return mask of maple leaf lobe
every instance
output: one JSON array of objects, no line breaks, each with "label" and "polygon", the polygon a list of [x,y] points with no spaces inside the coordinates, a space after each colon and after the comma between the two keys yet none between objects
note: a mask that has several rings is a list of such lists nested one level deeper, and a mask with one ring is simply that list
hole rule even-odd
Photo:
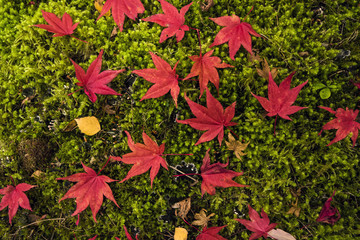
[{"label": "maple leaf lobe", "polygon": [[88,96],[91,102],[95,103],[98,97],[94,94],[109,95],[121,95],[106,85],[112,81],[118,74],[126,70],[123,69],[121,70],[108,70],[101,72],[103,50],[101,50],[98,56],[90,65],[86,72],[76,63],[71,59],[70,59],[73,64],[75,69],[76,77],[79,82],[75,83],[79,86],[84,88],[84,91]]},{"label": "maple leaf lobe", "polygon": [[86,173],[79,173],[66,177],[58,178],[55,180],[66,180],[74,182],[78,182],[68,190],[68,192],[58,201],[60,202],[63,200],[70,198],[76,198],[77,206],[75,212],[71,215],[73,216],[77,215],[81,212],[85,210],[90,205],[94,221],[97,223],[96,216],[103,202],[103,195],[110,200],[115,203],[118,208],[119,206],[114,198],[112,191],[107,183],[118,181],[119,180],[114,180],[104,175],[99,175],[92,169],[88,167],[81,163]]},{"label": "maple leaf lobe", "polygon": [[189,27],[186,25],[184,25],[185,21],[185,15],[192,3],[189,4],[181,8],[180,12],[171,4],[164,0],[158,0],[161,4],[164,14],[159,14],[153,15],[142,20],[156,23],[163,27],[167,27],[162,32],[160,36],[160,43],[164,42],[168,38],[176,35],[177,42],[181,41],[184,37],[185,31],[189,31]]},{"label": "maple leaf lobe", "polygon": [[0,206],[0,211],[4,209],[4,208],[8,206],[9,223],[12,224],[12,220],[14,216],[15,216],[19,206],[25,209],[32,211],[29,201],[27,197],[24,192],[27,191],[37,186],[24,183],[21,183],[16,186],[8,185],[6,185],[8,186],[0,190],[0,194],[5,196],[1,199]]},{"label": "maple leaf lobe", "polygon": [[327,199],[327,200],[323,206],[320,213],[318,218],[315,220],[318,222],[323,222],[328,223],[333,225],[339,220],[341,216],[337,208],[331,206],[331,201],[332,201],[335,194],[335,191],[334,191],[331,197]]},{"label": "maple leaf lobe", "polygon": [[198,130],[205,131],[200,138],[195,144],[196,145],[214,139],[217,135],[220,146],[223,139],[224,133],[224,127],[227,127],[236,125],[238,124],[231,121],[235,114],[235,108],[236,102],[233,103],[224,110],[220,102],[213,97],[207,87],[206,89],[207,103],[207,109],[203,106],[192,101],[185,95],[185,98],[192,112],[197,118],[188,119],[184,120],[177,120],[177,122],[184,124],[188,124],[192,127]]},{"label": "maple leaf lobe", "polygon": [[257,33],[255,31],[249,23],[245,22],[241,22],[241,19],[235,15],[231,16],[225,16],[217,18],[209,18],[217,24],[225,27],[219,31],[219,32],[216,36],[214,42],[209,46],[211,47],[222,44],[228,41],[229,49],[229,53],[231,60],[235,60],[234,56],[242,45],[251,55],[252,53],[252,45],[251,38],[250,34],[257,37],[261,36]]},{"label": "maple leaf lobe", "polygon": [[138,143],[134,143],[129,132],[125,131],[128,138],[128,146],[132,152],[124,155],[120,158],[111,156],[111,158],[120,161],[124,162],[126,164],[134,164],[130,170],[127,175],[124,179],[120,181],[121,183],[129,179],[134,176],[142,174],[146,172],[150,169],[151,188],[152,187],[153,181],[159,170],[161,165],[168,170],[167,163],[161,156],[165,149],[165,145],[164,143],[159,146],[144,132],[142,133],[144,144]]},{"label": "maple leaf lobe", "polygon": [[196,240],[227,240],[227,239],[219,235],[218,236],[218,232],[222,229],[228,225],[223,225],[225,226],[215,227],[209,227],[211,228],[204,227],[204,228],[201,233],[197,236]]}]

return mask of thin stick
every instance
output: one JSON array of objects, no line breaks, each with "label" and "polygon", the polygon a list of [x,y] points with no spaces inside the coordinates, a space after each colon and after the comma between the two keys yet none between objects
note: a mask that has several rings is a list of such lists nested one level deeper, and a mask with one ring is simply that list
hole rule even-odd
[{"label": "thin stick", "polygon": [[[172,169],[177,171],[183,174],[186,174],[180,170],[176,169],[176,168],[170,165],[169,164],[170,169],[171,167]],[[187,175],[183,175],[186,176],[192,180],[196,182],[197,182],[197,180]]]},{"label": "thin stick", "polygon": [[173,175],[173,177],[185,176],[196,175],[202,175],[198,173],[189,173],[187,174]]},{"label": "thin stick", "polygon": [[100,173],[105,167],[108,163],[111,157],[109,156],[107,161],[100,171],[97,173],[99,176]]},{"label": "thin stick", "polygon": [[51,219],[47,219],[36,221],[34,222],[21,227],[13,234],[10,235],[17,235],[17,234],[20,230],[29,226],[41,223],[41,222],[50,221],[65,220],[65,218],[55,218]]}]

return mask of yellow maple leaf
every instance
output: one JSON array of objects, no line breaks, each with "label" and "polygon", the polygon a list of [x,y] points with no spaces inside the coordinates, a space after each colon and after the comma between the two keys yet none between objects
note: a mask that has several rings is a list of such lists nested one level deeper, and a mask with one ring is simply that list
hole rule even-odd
[{"label": "yellow maple leaf", "polygon": [[[99,13],[101,13],[103,6],[102,2],[104,1],[102,0],[95,0],[94,5],[96,9]],[[104,15],[108,17],[112,14],[111,13],[110,10]]]}]

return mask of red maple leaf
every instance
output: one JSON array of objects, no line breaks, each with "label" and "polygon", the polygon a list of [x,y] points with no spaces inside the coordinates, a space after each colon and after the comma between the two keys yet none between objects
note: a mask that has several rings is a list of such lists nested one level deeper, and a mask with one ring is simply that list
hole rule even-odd
[{"label": "red maple leaf", "polygon": [[162,59],[158,56],[151,52],[150,53],[153,61],[155,65],[156,69],[149,69],[135,70],[131,72],[134,73],[142,77],[146,80],[155,84],[150,87],[146,93],[141,99],[140,101],[145,100],[143,99],[157,98],[164,95],[171,90],[171,95],[177,108],[177,100],[180,89],[178,85],[178,75],[175,73],[177,65],[179,61],[176,64],[172,70],[171,67],[166,61]]},{"label": "red maple leaf", "polygon": [[107,0],[105,3],[97,20],[103,16],[112,8],[112,15],[115,22],[118,26],[120,30],[120,33],[123,29],[123,24],[125,19],[125,15],[127,15],[130,19],[134,20],[136,19],[138,14],[142,13],[146,10],[140,0]]},{"label": "red maple leaf", "polygon": [[223,228],[227,226],[227,225],[224,226],[217,227],[213,227],[209,228],[205,227],[204,228],[201,233],[197,236],[196,240],[227,240],[227,239],[217,234]]},{"label": "red maple leaf", "polygon": [[308,81],[308,80],[294,88],[290,89],[291,80],[295,72],[293,72],[277,86],[272,77],[271,73],[269,73],[268,96],[269,100],[265,98],[260,96],[256,96],[255,94],[251,93],[260,103],[264,109],[268,112],[267,116],[271,117],[276,115],[274,126],[274,136],[275,134],[275,128],[276,124],[277,116],[279,116],[284,119],[291,120],[288,116],[298,111],[308,107],[291,106],[295,101],[300,91],[303,87]]},{"label": "red maple leaf", "polygon": [[315,220],[318,222],[323,222],[328,223],[333,225],[336,222],[341,218],[340,214],[337,208],[331,206],[331,201],[332,201],[335,194],[335,191],[334,191],[331,197],[327,199],[327,200],[322,208],[318,218]]},{"label": "red maple leaf", "polygon": [[65,12],[62,17],[62,19],[58,18],[54,13],[47,12],[41,9],[43,17],[49,25],[43,24],[33,25],[36,27],[38,27],[46,30],[50,32],[55,33],[52,37],[56,37],[68,35],[76,39],[84,42],[86,43],[88,42],[79,39],[71,35],[76,28],[79,23],[75,23],[73,26],[73,22],[71,16]]},{"label": "red maple leaf", "polygon": [[209,81],[213,83],[215,86],[218,92],[219,92],[219,76],[216,68],[225,68],[232,67],[234,66],[224,63],[222,63],[220,58],[218,57],[211,56],[214,50],[212,50],[203,55],[202,56],[201,51],[199,56],[191,56],[189,57],[194,63],[191,70],[190,74],[185,77],[184,80],[190,79],[190,78],[195,76],[199,76],[200,91],[200,95],[200,99]]},{"label": "red maple leaf", "polygon": [[218,139],[220,146],[223,139],[224,133],[223,127],[227,127],[236,125],[238,124],[231,121],[235,114],[235,108],[236,102],[233,103],[224,110],[220,102],[213,97],[207,87],[206,89],[207,100],[207,108],[196,103],[192,101],[185,95],[185,98],[192,112],[197,118],[195,118],[184,120],[177,120],[177,122],[184,124],[188,124],[195,129],[203,131],[207,131],[200,138],[195,145],[211,140],[218,136]]},{"label": "red maple leaf", "polygon": [[167,163],[161,156],[166,148],[164,143],[159,146],[144,132],[142,133],[143,140],[145,144],[138,143],[134,143],[129,132],[125,131],[128,138],[128,145],[132,152],[124,155],[121,157],[111,156],[112,159],[123,162],[126,164],[134,164],[130,170],[127,175],[120,183],[124,182],[134,176],[142,174],[146,172],[151,168],[150,172],[151,186],[152,188],[153,181],[159,170],[161,165],[168,170]]},{"label": "red maple leaf", "polygon": [[[235,15],[230,16],[225,16],[217,18],[209,18],[217,24],[221,26],[225,26],[225,28],[221,29],[216,36],[214,42],[209,46],[211,47],[222,44],[228,41],[230,58],[235,61],[234,57],[242,44],[246,50],[252,55],[252,45],[251,38],[250,34],[257,37],[261,36],[257,33],[255,31],[249,23],[245,22],[241,22],[241,19]],[[244,19],[245,20],[246,16]]]},{"label": "red maple leaf", "polygon": [[114,202],[117,207],[119,206],[114,198],[112,191],[107,183],[117,181],[110,178],[104,175],[97,176],[100,173],[97,173],[92,169],[86,166],[82,162],[82,165],[86,173],[79,173],[66,177],[58,178],[55,180],[68,180],[74,182],[78,182],[73,186],[69,190],[58,202],[70,198],[76,198],[77,207],[75,211],[71,216],[77,215],[84,210],[90,205],[94,221],[97,222],[96,215],[100,208],[103,202],[103,195],[110,200]]},{"label": "red maple leaf", "polygon": [[0,194],[5,196],[1,199],[0,206],[0,211],[4,209],[4,208],[8,206],[9,223],[12,224],[12,219],[15,215],[17,211],[19,206],[28,210],[32,211],[29,201],[27,197],[24,192],[27,191],[36,186],[24,183],[21,183],[15,186],[15,187],[11,185],[6,185],[8,186],[0,190]]},{"label": "red maple leaf", "polygon": [[210,164],[209,149],[208,149],[203,160],[203,163],[200,169],[201,171],[201,176],[203,180],[201,186],[202,197],[206,192],[211,195],[215,195],[215,187],[221,187],[225,188],[230,187],[248,187],[248,185],[243,185],[236,182],[231,179],[235,177],[240,176],[244,173],[242,172],[237,172],[230,170],[224,168],[229,165],[228,163],[224,164],[217,162],[219,163]]},{"label": "red maple leaf", "polygon": [[358,131],[360,128],[360,123],[356,122],[355,119],[356,119],[359,112],[359,110],[353,110],[346,108],[346,110],[339,108],[335,111],[328,107],[319,106],[319,108],[321,108],[330,112],[331,113],[335,114],[336,118],[332,120],[323,126],[322,129],[319,134],[320,135],[323,130],[337,129],[336,135],[334,139],[326,146],[328,146],[345,138],[348,134],[353,133],[352,137],[351,138],[353,142],[353,147],[355,146],[358,135]]},{"label": "red maple leaf", "polygon": [[271,223],[270,225],[270,221],[267,214],[265,213],[263,209],[262,208],[261,215],[261,219],[258,213],[249,205],[248,204],[250,221],[249,220],[241,219],[234,219],[236,220],[240,223],[244,225],[248,230],[254,232],[250,237],[249,240],[253,240],[262,237],[267,238],[268,234],[266,233],[273,229],[274,229],[277,224],[278,223]]},{"label": "red maple leaf", "polygon": [[159,14],[153,15],[142,20],[156,23],[162,26],[167,28],[163,30],[160,36],[160,44],[168,38],[176,35],[177,42],[181,41],[184,37],[185,31],[189,31],[189,27],[186,25],[184,25],[185,21],[185,15],[192,3],[189,4],[181,8],[180,13],[178,11],[173,5],[164,0],[158,0],[161,4],[164,14]]},{"label": "red maple leaf", "polygon": [[[125,231],[126,236],[128,240],[133,240],[133,239],[127,230],[127,229],[125,225],[123,227]],[[138,239],[137,233],[135,237],[137,239],[135,240],[139,240]],[[116,237],[115,236],[116,240],[120,240],[120,238]]]},{"label": "red maple leaf", "polygon": [[107,70],[100,73],[101,70],[103,50],[101,50],[98,57],[92,62],[86,72],[76,63],[71,59],[70,59],[73,64],[75,68],[76,76],[79,82],[75,83],[79,86],[83,87],[84,91],[89,96],[90,101],[94,103],[97,99],[97,96],[94,94],[111,95],[121,95],[106,85],[110,82],[120,73],[126,70],[123,69],[121,70]]}]

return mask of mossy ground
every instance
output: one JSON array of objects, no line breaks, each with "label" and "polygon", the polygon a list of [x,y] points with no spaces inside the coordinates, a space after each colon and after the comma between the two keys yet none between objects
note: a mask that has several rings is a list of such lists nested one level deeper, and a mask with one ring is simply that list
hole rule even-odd
[{"label": "mossy ground", "polygon": [[[149,22],[125,20],[124,31],[113,37],[109,36],[115,25],[113,18],[103,17],[96,22],[99,13],[95,10],[92,0],[62,0],[36,1],[34,6],[26,0],[10,1],[0,0],[0,95],[0,188],[11,184],[10,175],[19,183],[24,182],[38,186],[27,193],[33,212],[19,208],[11,227],[8,222],[7,209],[0,212],[0,233],[6,239],[71,239],[75,233],[78,239],[87,239],[97,234],[99,239],[126,238],[122,226],[126,224],[132,233],[139,232],[139,239],[168,239],[177,226],[189,229],[189,240],[199,234],[173,215],[171,204],[191,196],[192,207],[187,219],[192,222],[194,214],[204,208],[215,215],[209,226],[229,225],[219,233],[227,239],[247,239],[250,234],[235,218],[248,218],[248,204],[258,211],[262,208],[267,212],[271,221],[279,223],[278,227],[292,234],[298,239],[360,239],[359,202],[360,193],[359,166],[360,153],[358,144],[353,148],[349,137],[328,147],[326,146],[335,136],[335,130],[327,131],[318,136],[322,126],[335,117],[317,106],[359,109],[360,92],[349,80],[359,81],[360,48],[359,44],[360,8],[357,0],[296,1],[219,0],[206,12],[201,11],[200,2],[195,1],[186,15],[186,24],[201,31],[202,46],[204,54],[221,28],[208,18],[234,14],[244,18],[253,5],[254,9],[246,19],[262,37],[252,38],[254,51],[268,60],[270,66],[279,68],[277,84],[293,71],[298,71],[292,82],[292,88],[309,79],[294,105],[309,107],[290,116],[292,121],[278,119],[276,136],[273,135],[274,118],[266,117],[266,113],[250,92],[267,97],[267,81],[256,74],[259,64],[250,62],[246,51],[241,47],[234,62],[229,58],[228,44],[214,47],[214,55],[236,67],[220,70],[219,96],[213,84],[209,84],[210,90],[225,107],[237,101],[235,120],[239,124],[231,129],[243,140],[251,141],[241,161],[216,140],[193,146],[202,133],[186,125],[174,123],[175,116],[183,120],[193,116],[183,96],[185,92],[193,100],[205,105],[205,96],[199,100],[198,84],[194,81],[180,81],[181,94],[177,110],[169,93],[161,98],[139,101],[152,84],[139,77],[129,90],[124,81],[133,69],[154,68],[149,52],[154,52],[173,66],[180,59],[177,72],[183,79],[190,71],[193,62],[187,57],[200,54],[196,31],[186,32],[184,39],[178,43],[172,38],[160,44],[159,37],[163,27]],[[123,183],[110,183],[119,208],[106,198],[97,216],[98,224],[94,222],[89,208],[82,213],[79,227],[75,225],[76,218],[70,216],[76,206],[74,199],[57,202],[73,184],[55,179],[82,172],[81,161],[95,170],[100,170],[109,155],[121,156],[129,151],[124,130],[130,131],[135,142],[142,142],[141,133],[145,131],[160,143],[166,142],[166,153],[193,153],[193,156],[170,156],[166,158],[169,165],[176,166],[182,162],[193,163],[199,170],[206,150],[211,147],[210,154],[212,161],[226,162],[229,157],[229,169],[245,173],[235,181],[251,186],[246,188],[218,188],[214,197],[207,194],[201,197],[200,182],[193,187],[191,179],[173,179],[174,170],[160,170],[151,189],[148,173],[134,177]],[[67,95],[77,89],[74,69],[69,57],[86,69],[97,55],[104,48],[103,69],[128,69],[111,82],[110,86],[116,90],[122,89],[123,96],[99,96],[96,103],[91,103],[83,92]],[[66,36],[53,38],[52,34],[31,25],[44,23],[40,9],[60,15],[67,11],[79,25],[73,35],[90,42],[86,44]],[[103,130],[94,136],[86,137],[78,131],[63,132],[64,127],[74,118],[91,115],[99,118]],[[341,219],[333,226],[315,221],[324,203],[335,189],[336,193],[333,203],[341,212]],[[131,166],[119,163],[111,163],[101,172],[113,179],[123,180]],[[163,12],[158,1],[142,0],[146,10],[140,18]],[[335,86],[330,98],[323,100],[313,86],[316,82]],[[298,205],[301,209],[299,217],[286,214],[295,200],[294,191],[301,189]],[[28,226],[32,221],[31,213],[40,216],[47,215],[46,219],[64,218],[62,220],[47,221]],[[39,169],[44,172],[44,178],[31,178],[31,171]],[[175,0],[170,2],[179,9],[190,1]],[[33,144],[45,142],[40,149],[37,155]],[[105,110],[107,106],[115,110],[116,114],[108,114]],[[30,157],[32,162],[25,169],[24,164]]]}]

